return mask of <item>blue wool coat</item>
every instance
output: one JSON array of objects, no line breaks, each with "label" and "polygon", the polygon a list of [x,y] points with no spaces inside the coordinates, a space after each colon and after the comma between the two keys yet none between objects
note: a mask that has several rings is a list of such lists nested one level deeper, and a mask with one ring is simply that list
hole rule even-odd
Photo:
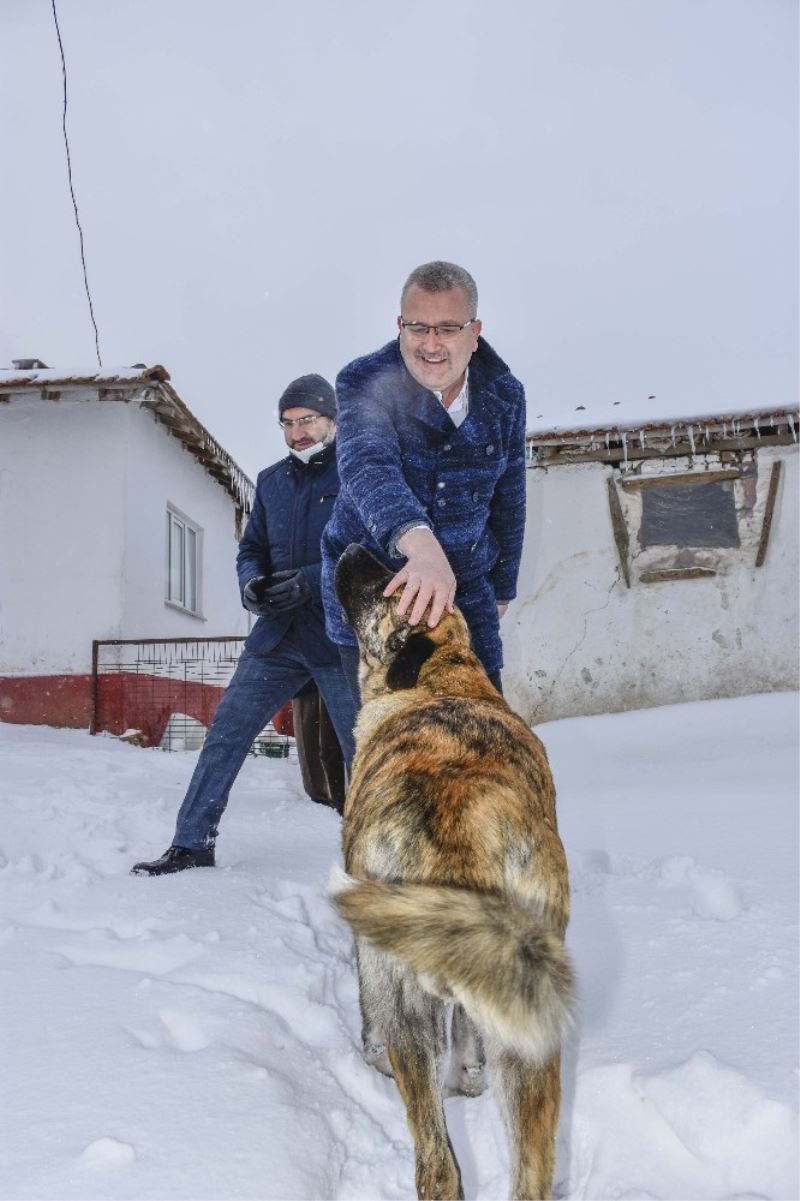
[{"label": "blue wool coat", "polygon": [[474,649],[490,673],[503,666],[496,604],[515,597],[522,547],[525,513],[525,403],[523,387],[482,337],[469,365],[469,414],[457,428],[434,394],[415,381],[403,363],[397,340],[345,367],[336,379],[340,490],[323,537],[322,589],[328,633],[335,643],[352,645],[355,641],[334,591],[333,572],[339,556],[350,542],[360,542],[394,571],[404,564],[395,543],[411,525],[425,524],[435,531],[457,578],[456,600],[470,627]]},{"label": "blue wool coat", "polygon": [[339,487],[335,443],[331,443],[306,465],[291,455],[258,474],[253,510],[239,545],[237,568],[241,595],[248,581],[255,577],[301,566],[310,587],[311,601],[291,612],[259,617],[247,641],[247,650],[263,654],[275,648],[293,623],[300,646],[310,666],[321,666],[339,661],[338,651],[326,635],[321,590],[321,534],[330,516]]}]

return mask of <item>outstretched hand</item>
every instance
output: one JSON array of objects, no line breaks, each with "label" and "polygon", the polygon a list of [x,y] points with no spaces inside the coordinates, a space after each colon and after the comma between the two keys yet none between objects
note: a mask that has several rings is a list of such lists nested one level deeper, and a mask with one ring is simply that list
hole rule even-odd
[{"label": "outstretched hand", "polygon": [[402,587],[402,591],[397,611],[400,616],[406,615],[410,625],[419,625],[427,611],[427,624],[429,628],[435,627],[445,611],[453,612],[456,587],[455,575],[439,542],[431,530],[425,527],[409,530],[398,540],[397,549],[408,558],[405,566],[395,575],[384,590],[383,596],[389,597]]}]

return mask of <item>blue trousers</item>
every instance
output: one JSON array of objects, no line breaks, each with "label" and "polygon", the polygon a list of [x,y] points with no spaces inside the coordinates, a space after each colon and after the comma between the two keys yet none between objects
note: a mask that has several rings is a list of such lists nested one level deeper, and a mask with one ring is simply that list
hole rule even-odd
[{"label": "blue trousers", "polygon": [[245,649],[234,674],[217,708],[179,813],[173,844],[191,849],[209,849],[214,846],[221,817],[227,805],[230,790],[256,737],[275,713],[313,678],[322,695],[334,726],[349,773],[354,751],[353,728],[356,712],[356,703],[340,662],[321,666],[307,663],[291,628],[276,648],[266,653],[257,654]]}]

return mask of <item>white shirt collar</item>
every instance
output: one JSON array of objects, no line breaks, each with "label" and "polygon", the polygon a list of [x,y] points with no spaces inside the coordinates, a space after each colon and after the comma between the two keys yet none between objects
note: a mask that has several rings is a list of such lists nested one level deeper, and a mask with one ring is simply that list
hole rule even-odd
[{"label": "white shirt collar", "polygon": [[[449,406],[443,406],[456,427],[460,426],[463,422],[468,414],[469,406],[469,372],[465,372],[464,382],[461,389],[456,397]],[[439,402],[443,405],[442,394],[441,392],[434,390],[434,394]]]}]

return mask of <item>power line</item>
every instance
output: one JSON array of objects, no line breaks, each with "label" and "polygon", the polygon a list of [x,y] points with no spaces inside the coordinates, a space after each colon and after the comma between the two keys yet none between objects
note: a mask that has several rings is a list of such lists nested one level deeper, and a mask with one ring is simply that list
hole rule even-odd
[{"label": "power line", "polygon": [[61,58],[63,86],[63,103],[62,124],[66,155],[69,186],[80,243],[80,252],[83,271],[84,282],[92,324],[94,329],[96,350],[98,365],[102,368],[98,329],[94,314],[92,299],[89,286],[84,244],[84,237],[78,211],[78,207],[73,184],[72,169],[70,152],[66,121],[67,111],[67,75],[64,51],[58,20],[55,0],[51,0],[54,20]]}]

